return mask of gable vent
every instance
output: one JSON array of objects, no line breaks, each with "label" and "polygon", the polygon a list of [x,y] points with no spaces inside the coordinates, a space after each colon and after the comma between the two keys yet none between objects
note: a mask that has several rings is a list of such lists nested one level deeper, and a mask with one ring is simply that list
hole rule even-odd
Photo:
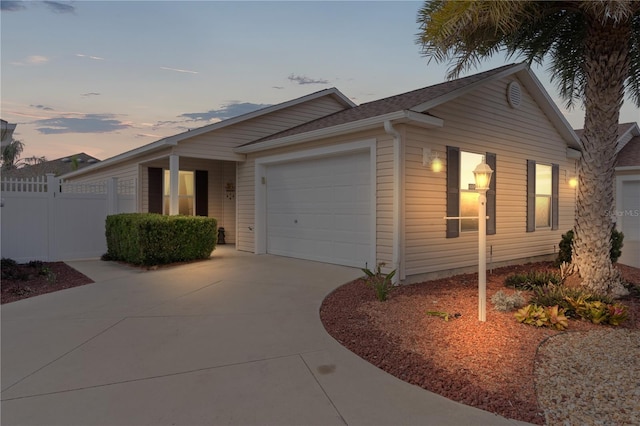
[{"label": "gable vent", "polygon": [[518,108],[521,104],[522,98],[522,94],[521,87],[518,82],[514,81],[509,83],[507,87],[507,97],[509,105],[513,108]]}]

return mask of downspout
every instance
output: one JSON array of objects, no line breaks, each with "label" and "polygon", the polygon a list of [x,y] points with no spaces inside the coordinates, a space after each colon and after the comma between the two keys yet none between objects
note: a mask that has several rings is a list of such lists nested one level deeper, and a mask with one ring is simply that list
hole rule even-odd
[{"label": "downspout", "polygon": [[390,120],[386,120],[384,123],[385,132],[393,137],[393,225],[392,248],[392,262],[393,268],[397,271],[394,277],[394,283],[397,283],[405,278],[405,273],[401,259],[402,224],[403,220],[402,215],[402,181],[401,183],[402,172],[401,168],[402,162],[402,138],[399,132],[393,126]]}]

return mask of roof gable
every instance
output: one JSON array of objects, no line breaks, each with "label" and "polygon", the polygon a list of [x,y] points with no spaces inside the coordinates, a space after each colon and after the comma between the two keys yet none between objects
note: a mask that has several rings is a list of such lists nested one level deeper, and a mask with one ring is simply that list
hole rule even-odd
[{"label": "roof gable", "polygon": [[308,95],[267,107],[248,113],[211,124],[195,129],[161,139],[107,159],[90,167],[67,174],[64,178],[74,177],[113,165],[134,158],[170,147],[175,146],[179,143],[207,133],[212,132],[235,125],[293,107],[327,96],[331,97],[347,109],[355,107],[355,104],[336,88],[331,88],[315,92]]},{"label": "roof gable", "polygon": [[296,138],[303,139],[305,134],[317,135],[324,129],[330,128],[356,130],[359,123],[368,125],[373,122],[376,117],[380,118],[379,122],[394,117],[394,113],[401,111],[411,113],[413,118],[423,118],[428,115],[428,110],[465,94],[488,82],[497,80],[517,73],[536,101],[570,147],[580,149],[579,140],[564,117],[545,91],[541,84],[525,63],[507,65],[459,79],[449,81],[363,104],[351,109],[341,111],[243,145],[235,151],[243,153],[252,152],[268,148],[281,142],[292,143],[297,142]]}]

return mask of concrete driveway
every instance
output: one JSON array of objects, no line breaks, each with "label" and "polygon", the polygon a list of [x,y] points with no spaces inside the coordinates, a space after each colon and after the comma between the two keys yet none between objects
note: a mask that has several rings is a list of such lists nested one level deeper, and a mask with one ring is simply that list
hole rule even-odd
[{"label": "concrete driveway", "polygon": [[317,313],[324,296],[336,287],[362,274],[356,269],[267,255],[259,256],[234,251],[232,247],[219,247],[209,261],[146,272],[99,260],[70,262],[72,266],[94,279],[96,283],[2,306],[1,417],[3,425],[33,424],[62,425],[388,425],[504,425],[523,424],[448,400],[390,376],[342,347],[325,332]]}]

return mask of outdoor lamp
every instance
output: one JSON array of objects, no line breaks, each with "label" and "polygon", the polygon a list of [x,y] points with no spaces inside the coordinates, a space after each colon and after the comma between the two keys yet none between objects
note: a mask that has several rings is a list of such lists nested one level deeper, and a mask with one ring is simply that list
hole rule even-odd
[{"label": "outdoor lamp", "polygon": [[437,153],[435,153],[435,157],[432,159],[431,163],[431,167],[432,171],[438,173],[442,171],[443,169],[443,163],[441,159],[439,158]]},{"label": "outdoor lamp", "polygon": [[482,162],[473,170],[476,188],[474,189],[479,193],[478,206],[478,250],[479,254],[478,271],[479,303],[479,321],[486,322],[486,193],[489,188],[493,171],[486,163],[483,156]]},{"label": "outdoor lamp", "polygon": [[477,191],[488,191],[493,171],[485,162],[484,157],[482,162],[476,166],[473,172],[475,180],[475,187]]},{"label": "outdoor lamp", "polygon": [[442,171],[444,166],[443,161],[439,157],[437,152],[433,151],[427,147],[423,147],[423,166],[429,166],[433,172],[438,173]]}]

